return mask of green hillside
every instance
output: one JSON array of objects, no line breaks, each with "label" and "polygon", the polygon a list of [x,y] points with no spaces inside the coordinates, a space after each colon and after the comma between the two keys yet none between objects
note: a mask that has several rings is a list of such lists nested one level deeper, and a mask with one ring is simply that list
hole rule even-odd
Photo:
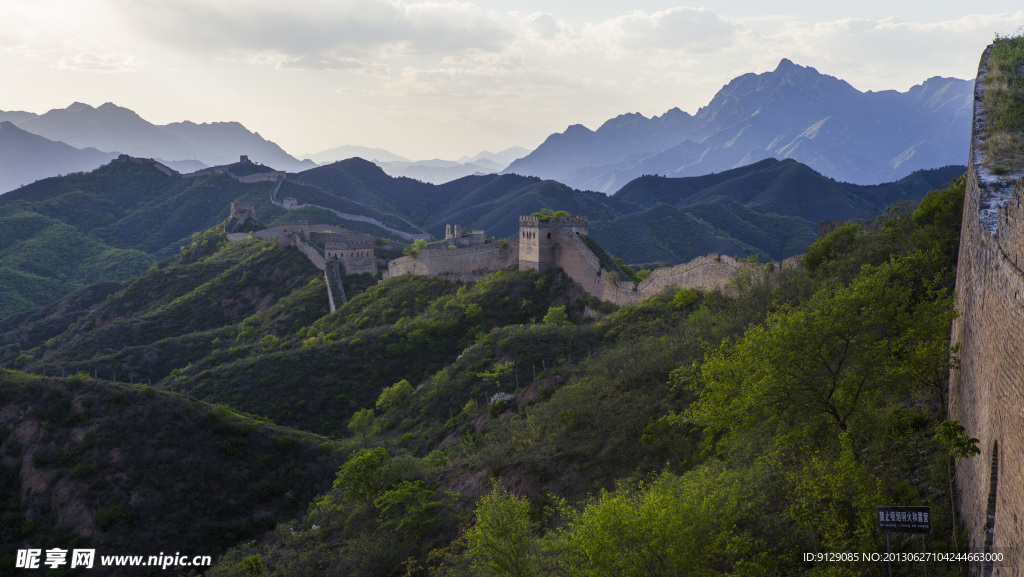
[{"label": "green hillside", "polygon": [[[497,327],[475,339],[455,360],[425,378],[396,381],[349,421],[356,450],[338,472],[333,489],[312,501],[303,519],[281,525],[273,538],[239,547],[223,557],[210,575],[247,575],[253,564],[268,575],[316,575],[333,572],[349,575],[827,575],[836,565],[804,561],[807,550],[885,552],[887,536],[876,531],[875,504],[930,505],[933,531],[925,537],[927,550],[955,549],[945,438],[956,438],[956,425],[944,422],[953,293],[957,236],[964,180],[953,186],[930,196],[914,214],[894,214],[874,233],[850,225],[811,246],[805,268],[778,272],[765,269],[737,281],[734,296],[685,290],[671,291],[640,304],[581,319],[570,302],[568,318],[552,309],[543,322]],[[897,552],[921,551],[921,539],[895,536],[888,547]],[[845,565],[850,574],[874,574],[878,564],[862,560]],[[956,563],[929,564],[929,575],[960,575]],[[894,572],[908,573],[918,565],[896,562]]]},{"label": "green hillside", "polygon": [[[817,574],[829,568],[803,561],[805,551],[880,551],[885,545],[872,520],[876,503],[929,504],[934,515],[928,550],[953,550],[946,447],[935,436],[944,426],[952,292],[964,180],[928,197],[915,212],[892,212],[876,231],[849,225],[810,245],[802,268],[778,271],[766,266],[737,278],[729,294],[673,289],[635,306],[616,308],[580,294],[561,272],[503,271],[468,285],[408,275],[378,284],[371,278],[347,277],[350,301],[328,315],[321,274],[296,250],[256,239],[229,244],[218,227],[194,236],[176,257],[158,263],[133,282],[89,286],[46,308],[10,317],[0,324],[4,362],[40,372],[97,372],[99,381],[81,375],[64,380],[14,373],[15,385],[0,389],[8,433],[2,451],[21,456],[3,478],[18,499],[6,502],[7,552],[30,540],[60,544],[84,538],[83,525],[38,515],[20,487],[33,468],[50,468],[106,532],[87,537],[115,549],[120,530],[142,531],[140,522],[174,503],[180,508],[175,523],[145,528],[153,546],[215,552],[235,543],[208,575],[647,575],[621,559],[663,563],[660,575]],[[280,429],[229,416],[228,409],[266,417],[278,424],[343,439],[336,451],[296,441],[263,440]],[[742,246],[711,218],[697,220],[679,206],[656,205],[645,212],[662,228],[635,234],[670,234],[669,218],[693,218],[695,231]],[[730,208],[727,218],[759,225],[737,229],[755,239],[759,227],[780,226],[741,204],[716,201],[696,206]],[[177,468],[190,461],[177,448],[193,444],[207,466],[194,485]],[[22,447],[26,426],[13,415],[36,415],[42,435],[32,449]],[[124,479],[135,490],[116,494],[93,479]],[[893,551],[918,551],[922,543],[897,537]],[[229,407],[189,417],[201,400]],[[295,451],[294,468],[263,456]],[[115,368],[118,381],[153,382],[153,387],[110,385]],[[96,421],[99,441],[76,440]],[[929,567],[930,574],[953,575],[956,566]],[[213,494],[231,496],[220,504],[202,500]],[[858,574],[876,569],[874,565],[851,565]]]},{"label": "green hillside", "polygon": [[216,407],[146,387],[139,388],[101,382],[80,375],[62,379],[6,371],[0,382],[0,445],[3,456],[0,473],[0,575],[17,575],[25,569],[14,569],[16,548],[96,548],[98,565],[87,573],[98,575],[146,575],[137,568],[117,570],[99,567],[99,555],[156,555],[160,552],[215,556],[229,547],[252,539],[301,512],[314,495],[329,488],[332,475],[344,457],[342,446],[306,432],[291,431],[233,413],[225,407]]}]

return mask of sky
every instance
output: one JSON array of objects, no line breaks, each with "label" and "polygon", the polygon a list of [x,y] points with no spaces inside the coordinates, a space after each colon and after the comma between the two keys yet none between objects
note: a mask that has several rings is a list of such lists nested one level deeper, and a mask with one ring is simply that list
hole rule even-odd
[{"label": "sky", "polygon": [[782,58],[846,80],[859,90],[906,90],[932,76],[974,78],[980,53],[996,34],[1018,34],[1024,25],[1020,0],[987,0],[983,3],[891,0],[777,1],[561,0],[299,0],[0,0],[0,109],[40,113],[78,101],[97,106],[108,101],[133,110],[153,123],[238,121],[297,156],[343,145],[378,147],[412,159],[456,158],[518,146],[534,149],[550,134],[577,123],[596,129],[603,121],[629,111],[658,116],[674,106],[693,114],[734,76],[773,70]]}]

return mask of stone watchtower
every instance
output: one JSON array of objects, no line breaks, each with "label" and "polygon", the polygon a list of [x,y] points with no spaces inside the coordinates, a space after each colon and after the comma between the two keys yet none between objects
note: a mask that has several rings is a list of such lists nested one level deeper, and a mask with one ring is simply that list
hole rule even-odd
[{"label": "stone watchtower", "polygon": [[536,216],[520,216],[519,249],[519,266],[520,270],[531,268],[543,273],[558,266],[559,244],[568,237],[588,234],[588,221],[586,216],[579,216],[564,218],[551,218],[544,220]]}]

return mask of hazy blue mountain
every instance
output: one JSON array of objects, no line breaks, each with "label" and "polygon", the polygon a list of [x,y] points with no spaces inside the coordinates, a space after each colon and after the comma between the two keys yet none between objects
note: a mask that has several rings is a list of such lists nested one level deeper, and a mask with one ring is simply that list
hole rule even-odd
[{"label": "hazy blue mountain", "polygon": [[93,148],[79,149],[61,142],[53,141],[21,129],[9,121],[0,121],[0,194],[16,188],[53,175],[92,170],[116,157],[116,153],[102,152]]},{"label": "hazy blue mountain", "polygon": [[317,153],[300,155],[299,158],[304,160],[308,159],[319,165],[327,164],[351,158],[358,157],[375,162],[379,161],[386,162],[411,162],[410,159],[394,154],[384,149],[350,145],[345,145],[321,151]]},{"label": "hazy blue mountain", "polygon": [[161,126],[150,123],[131,110],[109,102],[97,107],[77,102],[64,109],[54,109],[40,115],[23,112],[0,112],[0,120],[10,120],[23,130],[79,148],[90,147],[105,151],[123,153],[142,158],[158,158],[170,162],[190,160],[200,162],[208,166],[225,164],[237,160],[240,155],[247,154],[251,160],[289,171],[299,171],[315,166],[311,161],[302,162],[289,155],[278,146],[247,130],[241,124],[233,122],[202,124],[183,122]]},{"label": "hazy blue mountain", "polygon": [[430,160],[411,162],[375,162],[389,175],[395,177],[406,177],[434,184],[441,184],[467,176],[472,175],[490,174],[499,172],[508,165],[496,163],[487,159],[479,159],[474,162],[460,162],[435,159]]},{"label": "hazy blue mountain", "polygon": [[441,184],[470,175],[492,174],[502,170],[515,160],[529,153],[529,150],[521,147],[513,147],[497,152],[483,151],[473,156],[464,156],[455,161],[438,159],[413,161],[394,154],[384,149],[345,145],[313,154],[302,155],[300,158],[311,160],[321,165],[353,158],[359,158],[371,161],[381,167],[387,175],[394,177],[406,177],[434,184]]},{"label": "hazy blue mountain", "polygon": [[460,163],[476,163],[482,161],[489,161],[503,166],[507,166],[517,159],[525,156],[530,153],[530,150],[519,146],[516,146],[494,153],[485,150],[471,157],[464,156],[456,161]]},{"label": "hazy blue mountain", "polygon": [[[314,167],[315,163],[309,159],[301,161],[288,154],[278,145],[265,139],[258,133],[250,132],[239,122],[219,122],[198,124],[188,121],[163,125],[165,131],[198,150],[202,149],[208,151],[200,155],[196,154],[197,159],[210,166],[229,164],[237,161],[241,155],[247,155],[253,162],[257,162],[290,172],[297,172]],[[174,160],[187,160],[185,157]]]},{"label": "hazy blue mountain", "polygon": [[737,77],[718,92],[711,102],[692,116],[675,108],[651,119],[635,113],[612,118],[595,131],[579,125],[569,126],[565,132],[549,136],[535,151],[511,164],[505,171],[554,179],[575,187],[612,193],[641,175],[692,176],[731,169],[769,158],[794,158],[828,177],[849,183],[872,184],[897,180],[917,170],[964,162],[962,144],[969,136],[973,88],[971,81],[934,77],[906,91],[860,92],[844,81],[783,59],[774,71]]}]

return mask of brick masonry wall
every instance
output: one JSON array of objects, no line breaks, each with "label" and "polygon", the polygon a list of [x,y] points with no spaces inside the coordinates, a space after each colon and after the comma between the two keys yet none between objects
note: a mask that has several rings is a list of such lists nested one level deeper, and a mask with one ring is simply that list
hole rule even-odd
[{"label": "brick masonry wall", "polygon": [[244,176],[236,177],[237,180],[242,183],[270,182],[274,182],[281,178],[285,177],[286,173],[282,171],[270,172],[258,173]]},{"label": "brick masonry wall", "polygon": [[499,242],[454,249],[424,250],[416,257],[404,257],[391,261],[383,276],[384,280],[405,274],[432,276],[467,281],[480,279],[498,270],[517,264],[519,248],[517,239],[509,239],[503,248]]},{"label": "brick masonry wall", "polygon": [[[999,577],[1024,576],[1024,433],[1024,274],[1021,270],[1021,225],[1024,182],[1020,181],[1001,193],[990,178],[981,178],[984,172],[975,162],[979,149],[980,133],[972,136],[959,255],[957,290],[959,317],[953,322],[951,342],[960,346],[960,367],[950,372],[949,418],[959,420],[969,435],[980,440],[981,455],[960,462],[957,469],[957,484],[962,521],[969,530],[971,550],[982,551],[985,544],[993,470],[993,450],[998,443],[998,469],[992,539],[993,548],[1015,548],[1016,559],[1007,567],[997,567],[992,574]],[[977,82],[980,91],[985,60],[983,56]],[[984,222],[991,223],[992,208],[995,212],[995,234]],[[975,131],[978,126],[978,100],[975,105]],[[973,574],[981,574],[981,566],[972,567]]]},{"label": "brick masonry wall", "polygon": [[319,251],[307,243],[306,241],[299,237],[295,237],[295,245],[302,253],[306,255],[313,264],[321,271],[325,270],[326,264],[324,257]]}]

